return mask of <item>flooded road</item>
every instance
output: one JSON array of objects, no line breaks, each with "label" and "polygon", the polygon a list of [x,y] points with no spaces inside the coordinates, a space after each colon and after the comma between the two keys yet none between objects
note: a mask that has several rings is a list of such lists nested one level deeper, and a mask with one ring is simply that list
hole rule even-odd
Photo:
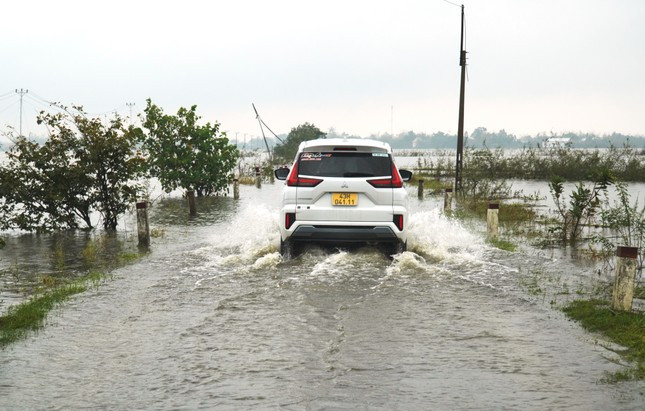
[{"label": "flooded road", "polygon": [[589,287],[589,274],[583,268],[542,255],[509,253],[488,247],[481,236],[442,216],[432,199],[421,203],[411,198],[411,228],[410,251],[390,259],[369,248],[349,252],[311,248],[296,260],[283,262],[277,251],[277,213],[281,186],[264,185],[261,190],[243,186],[239,203],[224,197],[207,204],[198,218],[189,222],[182,207],[152,209],[151,226],[164,229],[165,236],[153,240],[152,253],[139,262],[114,272],[114,277],[97,289],[80,295],[49,316],[49,324],[40,332],[0,352],[0,408],[7,409],[356,409],[644,409],[644,382],[601,383],[604,373],[621,369],[619,358],[548,303],[554,297],[529,292],[525,284],[534,277],[549,278],[573,292]]}]

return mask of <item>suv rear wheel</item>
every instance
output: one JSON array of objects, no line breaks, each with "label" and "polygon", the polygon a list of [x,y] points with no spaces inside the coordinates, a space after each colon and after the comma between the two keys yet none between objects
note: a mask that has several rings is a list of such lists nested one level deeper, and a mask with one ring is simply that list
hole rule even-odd
[{"label": "suv rear wheel", "polygon": [[280,253],[284,260],[289,260],[295,258],[300,254],[301,250],[301,245],[295,242],[292,239],[280,240]]}]

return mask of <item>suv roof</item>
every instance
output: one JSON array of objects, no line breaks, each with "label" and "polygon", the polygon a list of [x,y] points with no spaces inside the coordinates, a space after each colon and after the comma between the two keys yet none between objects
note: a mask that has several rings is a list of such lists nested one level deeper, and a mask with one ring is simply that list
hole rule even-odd
[{"label": "suv roof", "polygon": [[346,138],[333,138],[331,139],[319,139],[302,142],[299,147],[298,152],[331,151],[338,147],[347,148],[349,147],[357,149],[354,151],[365,152],[383,152],[391,154],[392,150],[389,144],[384,142],[366,139]]}]

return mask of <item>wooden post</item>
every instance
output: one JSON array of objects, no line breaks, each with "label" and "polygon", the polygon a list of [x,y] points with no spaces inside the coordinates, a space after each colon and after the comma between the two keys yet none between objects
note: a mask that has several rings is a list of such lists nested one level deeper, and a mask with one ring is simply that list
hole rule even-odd
[{"label": "wooden post", "polygon": [[628,247],[618,246],[616,254],[616,260],[615,279],[612,298],[612,306],[614,310],[631,311],[633,300],[634,284],[637,265],[638,247]]},{"label": "wooden post", "polygon": [[445,189],[444,200],[444,211],[446,212],[450,212],[451,210],[452,201],[453,193],[453,189],[451,188],[447,188]]},{"label": "wooden post", "polygon": [[256,166],[255,169],[255,184],[256,188],[261,188],[261,174],[260,167]]},{"label": "wooden post", "polygon": [[237,200],[240,198],[239,191],[239,182],[238,178],[235,178],[233,181],[233,187],[234,199]]},{"label": "wooden post", "polygon": [[139,246],[147,247],[150,243],[150,236],[148,219],[147,212],[147,202],[137,202],[136,205],[137,216],[138,238],[138,242]]},{"label": "wooden post", "polygon": [[489,238],[493,239],[497,239],[498,235],[498,227],[499,223],[498,222],[499,204],[495,203],[491,203],[488,205],[487,218],[487,222],[488,234]]},{"label": "wooden post", "polygon": [[195,194],[193,190],[188,190],[187,193],[188,203],[189,201],[190,216],[194,216],[197,214],[196,207],[195,198]]},{"label": "wooden post", "polygon": [[418,199],[421,200],[424,198],[424,181],[423,179],[419,179],[418,182]]}]

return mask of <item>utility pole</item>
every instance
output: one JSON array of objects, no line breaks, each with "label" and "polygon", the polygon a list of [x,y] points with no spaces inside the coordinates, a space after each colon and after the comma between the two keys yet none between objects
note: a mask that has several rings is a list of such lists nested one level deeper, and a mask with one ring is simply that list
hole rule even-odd
[{"label": "utility pole", "polygon": [[456,163],[455,190],[458,193],[462,191],[462,179],[463,157],[464,135],[463,137],[464,129],[464,110],[465,88],[466,64],[466,52],[464,49],[464,5],[461,5],[461,32],[460,55],[461,76],[459,109],[457,150]]},{"label": "utility pole", "polygon": [[391,105],[391,134],[392,138],[394,136],[393,133],[393,105]]},{"label": "utility pole", "polygon": [[15,92],[20,95],[20,121],[19,136],[22,136],[22,122],[23,102],[23,96],[28,93],[28,90],[24,90],[21,88],[20,90],[16,89]]},{"label": "utility pole", "polygon": [[133,125],[133,117],[132,119],[133,113],[133,108],[135,105],[135,103],[133,102],[126,102],[126,106],[130,107],[129,108],[130,116],[129,115],[130,121],[130,125]]}]

